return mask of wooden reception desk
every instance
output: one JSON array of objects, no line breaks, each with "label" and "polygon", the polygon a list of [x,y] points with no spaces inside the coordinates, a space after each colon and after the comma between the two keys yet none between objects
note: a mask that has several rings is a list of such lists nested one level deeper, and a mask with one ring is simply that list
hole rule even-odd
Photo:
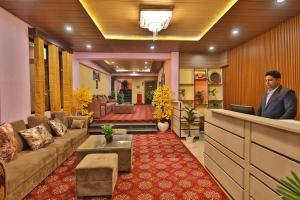
[{"label": "wooden reception desk", "polygon": [[280,196],[276,193],[276,189],[279,184],[279,180],[291,175],[291,170],[300,175],[300,122],[292,120],[276,120],[255,116],[219,109],[214,109],[205,111],[205,141],[204,160],[205,166],[220,184],[230,197],[237,200],[280,200]]}]

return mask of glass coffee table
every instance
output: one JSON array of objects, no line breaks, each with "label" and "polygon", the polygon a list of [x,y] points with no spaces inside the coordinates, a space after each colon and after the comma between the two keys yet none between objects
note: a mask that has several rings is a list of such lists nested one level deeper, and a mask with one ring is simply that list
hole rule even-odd
[{"label": "glass coffee table", "polygon": [[77,159],[77,163],[79,163],[87,154],[108,153],[114,153],[118,154],[118,171],[122,171],[129,172],[131,171],[132,161],[132,135],[125,134],[127,135],[114,135],[113,137],[113,141],[110,143],[106,143],[106,141],[104,135],[92,135],[88,137],[86,141],[79,146],[76,151]]}]

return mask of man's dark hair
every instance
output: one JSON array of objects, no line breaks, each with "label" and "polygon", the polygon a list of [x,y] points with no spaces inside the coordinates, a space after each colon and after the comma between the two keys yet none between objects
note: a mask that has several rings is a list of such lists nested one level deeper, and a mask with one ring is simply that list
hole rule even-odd
[{"label": "man's dark hair", "polygon": [[280,79],[281,77],[281,73],[278,71],[273,70],[271,71],[266,72],[265,76],[272,76],[274,78]]}]

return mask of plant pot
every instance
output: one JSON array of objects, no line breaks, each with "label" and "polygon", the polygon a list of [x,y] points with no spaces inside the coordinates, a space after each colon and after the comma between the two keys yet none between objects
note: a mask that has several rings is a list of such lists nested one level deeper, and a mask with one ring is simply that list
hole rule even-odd
[{"label": "plant pot", "polygon": [[187,136],[186,138],[186,142],[189,143],[193,143],[194,141],[194,136]]},{"label": "plant pot", "polygon": [[158,122],[158,128],[160,131],[161,132],[166,132],[164,131],[168,130],[169,126],[169,123],[167,122],[161,123],[163,122]]},{"label": "plant pot", "polygon": [[113,140],[113,135],[111,134],[107,134],[105,135],[106,143],[111,143]]}]

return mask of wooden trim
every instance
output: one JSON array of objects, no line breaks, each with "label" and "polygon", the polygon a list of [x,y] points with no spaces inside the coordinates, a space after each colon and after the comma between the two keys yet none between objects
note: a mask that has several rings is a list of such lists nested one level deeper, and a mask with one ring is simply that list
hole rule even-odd
[{"label": "wooden trim", "polygon": [[73,50],[65,43],[61,41],[40,30],[36,28],[29,28],[28,31],[28,33],[30,37],[39,36],[39,37],[45,39],[43,40],[48,42],[46,43],[50,43],[53,44],[61,49],[70,52],[68,53],[73,53]]}]

